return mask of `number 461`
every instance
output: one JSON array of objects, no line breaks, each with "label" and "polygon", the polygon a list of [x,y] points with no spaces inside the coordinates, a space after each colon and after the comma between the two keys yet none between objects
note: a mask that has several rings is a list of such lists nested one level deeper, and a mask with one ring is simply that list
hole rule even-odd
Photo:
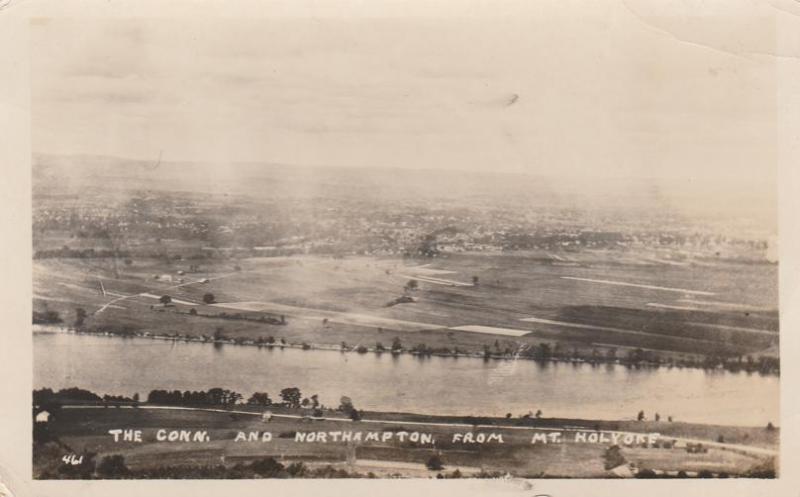
[{"label": "number 461", "polygon": [[82,464],[83,459],[83,455],[79,456],[77,456],[74,454],[68,454],[70,455],[65,455],[61,458],[64,464],[73,465],[78,465]]}]

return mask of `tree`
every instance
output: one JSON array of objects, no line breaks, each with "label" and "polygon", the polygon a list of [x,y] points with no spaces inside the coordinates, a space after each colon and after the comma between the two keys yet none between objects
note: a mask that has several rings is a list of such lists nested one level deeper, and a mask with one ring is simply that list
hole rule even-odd
[{"label": "tree", "polygon": [[202,298],[203,302],[206,304],[213,304],[215,301],[215,296],[211,293],[205,293]]},{"label": "tree", "polygon": [[237,392],[233,391],[228,391],[227,403],[230,404],[236,404],[241,402],[243,398],[243,395]]},{"label": "tree", "polygon": [[302,396],[299,388],[295,387],[288,387],[281,390],[280,395],[283,401],[288,407],[299,408]]},{"label": "tree", "polygon": [[166,305],[171,303],[172,302],[172,298],[168,295],[162,295],[159,300],[161,304]]},{"label": "tree", "polygon": [[138,403],[140,401],[140,397],[138,392],[135,392],[132,398],[133,401]]},{"label": "tree", "polygon": [[207,393],[207,402],[211,404],[216,405],[222,404],[225,394],[224,390],[220,388],[210,388]]},{"label": "tree", "polygon": [[247,402],[248,404],[253,405],[268,406],[272,404],[272,400],[271,400],[266,392],[255,392],[250,397]]},{"label": "tree", "polygon": [[646,479],[655,478],[657,477],[656,472],[651,469],[647,468],[639,470],[635,475],[635,478],[641,478]]},{"label": "tree", "polygon": [[478,286],[479,282],[479,277],[477,276],[472,276],[472,280],[473,286]]},{"label": "tree", "polygon": [[418,289],[418,281],[414,279],[411,279],[405,284],[404,289],[406,291],[414,291]]},{"label": "tree", "polygon": [[50,310],[46,309],[40,312],[33,310],[32,316],[33,324],[46,324],[61,323],[62,320],[58,311]]},{"label": "tree", "polygon": [[392,353],[400,353],[402,350],[402,345],[400,339],[396,336],[393,341],[391,349]]},{"label": "tree", "polygon": [[348,414],[354,409],[354,405],[351,398],[347,396],[342,396],[340,399],[340,405],[338,409],[343,412]]},{"label": "tree", "polygon": [[87,318],[87,313],[85,309],[78,307],[75,311],[76,315],[75,324],[74,322],[75,327],[81,327],[84,323],[86,316]]},{"label": "tree", "polygon": [[290,464],[286,469],[287,473],[291,476],[296,478],[301,477],[307,472],[307,468],[303,462],[299,461],[300,462],[295,462]]},{"label": "tree", "polygon": [[543,360],[547,360],[551,357],[552,353],[550,345],[547,343],[540,343],[534,353],[536,359]]},{"label": "tree", "polygon": [[196,316],[197,314],[197,310],[194,308],[192,308],[189,310],[189,314],[193,316]]},{"label": "tree", "polygon": [[208,391],[209,400],[212,404],[225,405],[237,404],[243,397],[240,393],[226,389],[217,388],[213,388]]},{"label": "tree", "polygon": [[82,389],[74,387],[62,389],[55,393],[50,389],[34,390],[34,403],[38,405],[47,404],[56,401],[56,403],[68,403],[78,401],[86,401],[93,402],[101,400],[101,397],[91,391]]},{"label": "tree", "polygon": [[284,467],[281,463],[277,462],[273,457],[265,457],[252,462],[250,465],[250,469],[261,477],[278,477],[283,473]]},{"label": "tree", "polygon": [[644,421],[645,417],[645,414],[643,410],[640,410],[637,416],[637,421]]},{"label": "tree", "polygon": [[636,348],[636,349],[629,351],[627,358],[631,363],[637,364],[645,360],[645,355],[646,355],[644,350],[640,348]]},{"label": "tree", "polygon": [[627,462],[623,455],[621,450],[618,445],[613,445],[607,449],[604,455],[604,469],[609,470],[615,468]]},{"label": "tree", "polygon": [[105,456],[97,466],[97,473],[103,477],[114,478],[124,477],[129,474],[129,470],[127,467],[123,456],[116,453],[115,455]]},{"label": "tree", "polygon": [[444,467],[441,459],[438,455],[434,454],[427,460],[426,465],[427,469],[437,471],[444,469]]}]

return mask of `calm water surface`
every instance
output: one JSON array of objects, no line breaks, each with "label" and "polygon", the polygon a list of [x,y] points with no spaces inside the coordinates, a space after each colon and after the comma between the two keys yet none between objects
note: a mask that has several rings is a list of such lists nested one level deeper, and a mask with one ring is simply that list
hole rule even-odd
[{"label": "calm water surface", "polygon": [[278,400],[280,388],[298,386],[306,397],[316,393],[324,404],[337,406],[339,397],[349,395],[359,409],[467,415],[516,415],[541,408],[545,416],[606,419],[631,419],[642,408],[650,419],[656,411],[675,420],[734,425],[766,425],[769,421],[779,425],[779,377],[692,369],[629,369],[623,366],[555,363],[539,364],[532,361],[484,361],[480,359],[400,356],[330,352],[227,345],[217,347],[207,344],[58,333],[34,333],[34,387],[62,388],[76,386],[100,393],[132,395],[137,392],[144,398],[151,389],[204,390],[213,387],[229,388],[247,396],[255,391],[267,391],[273,400]]}]

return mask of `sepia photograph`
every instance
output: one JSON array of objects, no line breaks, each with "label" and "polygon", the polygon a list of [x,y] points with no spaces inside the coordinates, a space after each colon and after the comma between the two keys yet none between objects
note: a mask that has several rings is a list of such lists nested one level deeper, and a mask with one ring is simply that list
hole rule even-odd
[{"label": "sepia photograph", "polygon": [[571,6],[542,2],[451,3],[420,16],[366,6],[351,15],[311,15],[290,6],[272,16],[208,18],[43,16],[29,19],[30,103],[32,397],[30,407],[32,480],[475,479],[774,479],[781,476],[781,342],[778,235],[779,63],[776,22],[759,7],[724,10],[643,0],[606,1]]}]

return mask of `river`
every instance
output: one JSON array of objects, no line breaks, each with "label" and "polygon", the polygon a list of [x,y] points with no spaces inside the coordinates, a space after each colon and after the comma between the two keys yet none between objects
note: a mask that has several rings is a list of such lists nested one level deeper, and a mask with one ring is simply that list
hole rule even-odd
[{"label": "river", "polygon": [[779,377],[694,369],[633,369],[622,366],[556,363],[541,364],[531,361],[487,361],[471,358],[419,358],[407,355],[341,353],[321,350],[271,349],[246,346],[175,342],[149,339],[38,332],[34,334],[34,388],[62,388],[76,386],[100,393],[131,395],[138,392],[144,400],[151,389],[205,390],[212,387],[229,388],[248,396],[255,391],[266,391],[275,402],[282,387],[298,386],[306,397],[316,393],[323,404],[336,405],[343,394],[351,397],[358,409],[439,414],[514,416],[541,408],[545,417],[608,419],[632,419],[643,409],[650,420],[657,411],[665,421],[669,415],[678,421],[733,425],[765,426],[769,422],[779,425]]}]

